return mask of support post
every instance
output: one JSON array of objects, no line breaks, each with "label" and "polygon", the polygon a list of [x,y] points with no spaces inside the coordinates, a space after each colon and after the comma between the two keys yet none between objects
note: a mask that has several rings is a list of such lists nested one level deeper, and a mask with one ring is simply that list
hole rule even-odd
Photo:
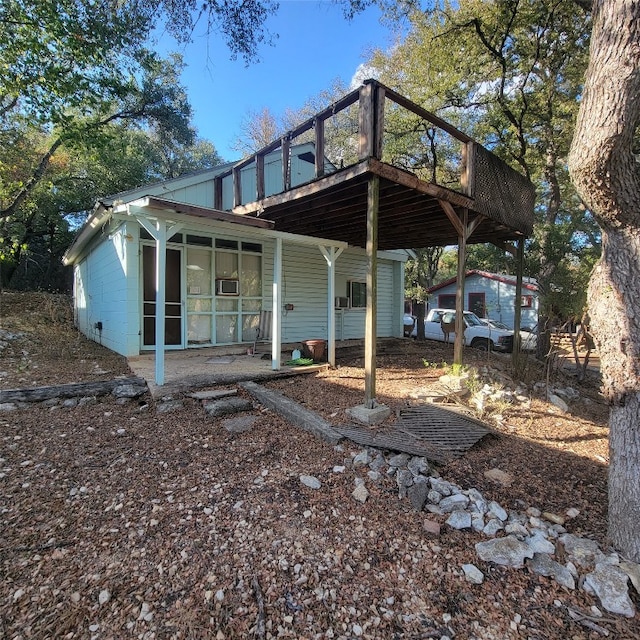
[{"label": "support post", "polygon": [[521,318],[522,289],[523,279],[524,251],[524,238],[519,238],[517,243],[516,262],[516,288],[514,306],[514,340],[512,356],[512,364],[516,367],[518,363],[521,347],[521,338],[520,334]]},{"label": "support post", "polygon": [[464,333],[465,327],[463,311],[464,311],[464,290],[466,267],[466,250],[468,219],[468,213],[466,209],[462,212],[462,226],[463,232],[458,235],[458,254],[457,275],[456,298],[456,309],[454,355],[453,363],[461,365],[463,361]]},{"label": "support post", "polygon": [[156,292],[155,319],[155,384],[159,386],[164,385],[165,327],[165,317],[166,295],[165,287],[166,277],[166,249],[167,231],[165,221],[158,220],[156,224]]},{"label": "support post", "polygon": [[340,248],[332,247],[327,248],[320,245],[320,249],[328,265],[328,289],[327,298],[328,314],[327,318],[328,338],[328,362],[330,366],[335,367],[335,354],[336,350],[335,329],[336,325],[335,318],[335,266],[337,259],[344,249]]},{"label": "support post", "polygon": [[282,238],[277,237],[275,241],[274,266],[272,296],[272,370],[280,370],[281,366],[281,318],[282,298],[281,294],[282,288]]},{"label": "support post", "polygon": [[[170,238],[182,228],[182,224],[175,224],[167,229],[167,221],[158,219],[154,225],[144,217],[136,216],[138,223],[146,229],[156,242],[155,249],[155,286],[156,290],[155,309],[155,348],[154,352],[155,362],[155,384],[159,386],[164,385],[165,371],[164,363],[165,349],[165,317],[166,295],[166,251],[167,239]],[[180,308],[184,311],[184,306]]]},{"label": "support post", "polygon": [[365,338],[365,408],[371,409],[375,408],[376,382],[376,365],[377,305],[377,264],[378,230],[379,184],[379,178],[376,174],[369,178],[368,187],[367,214],[367,239],[366,243],[367,263],[366,301]]}]

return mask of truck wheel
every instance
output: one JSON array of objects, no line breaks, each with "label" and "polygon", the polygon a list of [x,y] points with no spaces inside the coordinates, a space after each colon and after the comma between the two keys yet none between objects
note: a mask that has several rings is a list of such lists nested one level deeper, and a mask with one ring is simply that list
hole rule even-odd
[{"label": "truck wheel", "polygon": [[472,341],[471,347],[485,352],[491,350],[492,344],[490,340],[478,338]]}]

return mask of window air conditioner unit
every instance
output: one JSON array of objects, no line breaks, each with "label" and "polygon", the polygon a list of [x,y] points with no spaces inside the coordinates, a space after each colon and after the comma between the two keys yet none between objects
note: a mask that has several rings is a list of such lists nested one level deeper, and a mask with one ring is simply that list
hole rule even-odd
[{"label": "window air conditioner unit", "polygon": [[218,279],[216,282],[216,295],[224,295],[235,296],[239,295],[239,280],[222,279]]},{"label": "window air conditioner unit", "polygon": [[336,297],[335,300],[335,308],[340,309],[345,308],[349,308],[349,298],[347,297]]}]

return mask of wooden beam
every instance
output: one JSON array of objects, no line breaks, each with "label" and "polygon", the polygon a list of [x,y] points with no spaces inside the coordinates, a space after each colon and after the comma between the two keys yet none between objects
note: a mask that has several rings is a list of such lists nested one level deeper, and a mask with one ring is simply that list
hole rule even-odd
[{"label": "wooden beam", "polygon": [[256,173],[256,200],[262,200],[265,196],[265,174],[264,170],[265,164],[265,158],[264,154],[258,153],[255,155]]},{"label": "wooden beam", "polygon": [[453,207],[448,201],[444,200],[439,200],[440,204],[447,217],[455,229],[459,237],[464,235],[466,240],[466,231],[465,226],[460,217]]},{"label": "wooden beam", "polygon": [[379,176],[370,176],[368,186],[367,213],[367,240],[366,244],[367,260],[367,272],[366,293],[367,301],[365,323],[365,399],[364,404],[365,408],[374,409],[376,402],[376,360],[377,312],[377,265],[378,229]]},{"label": "wooden beam", "polygon": [[224,211],[215,210],[188,204],[165,200],[151,196],[145,199],[145,207],[162,211],[167,211],[212,220],[230,222],[258,228],[271,229],[275,226],[274,222],[264,219],[242,216]]},{"label": "wooden beam", "polygon": [[471,141],[471,137],[427,110],[421,107],[407,98],[386,87],[385,88],[386,96],[392,101],[428,121],[460,141],[465,143]]},{"label": "wooden beam", "polygon": [[233,198],[234,208],[242,204],[242,196],[241,173],[241,167],[234,167],[232,172],[233,180]]},{"label": "wooden beam", "polygon": [[325,171],[324,162],[325,148],[324,141],[324,119],[317,116],[314,122],[315,138],[315,177],[318,178],[324,176]]},{"label": "wooden beam", "polygon": [[367,162],[364,161],[340,171],[331,174],[319,180],[296,187],[285,193],[277,194],[266,198],[260,203],[254,202],[233,208],[233,213],[238,214],[244,214],[253,213],[263,208],[265,209],[295,200],[298,200],[317,193],[321,192],[334,186],[339,185],[367,172],[369,168]]},{"label": "wooden beam", "polygon": [[433,183],[422,180],[413,174],[394,166],[380,161],[372,157],[369,161],[369,169],[381,177],[418,191],[446,201],[458,206],[473,209],[473,200],[467,196],[452,190],[440,186]]},{"label": "wooden beam", "polygon": [[[465,324],[464,323],[464,292],[466,269],[466,233],[461,233],[458,238],[458,255],[457,274],[456,297],[455,339],[454,346],[454,364],[462,365],[463,361],[464,335]],[[462,228],[466,230],[468,214],[466,209],[462,214]]]},{"label": "wooden beam", "polygon": [[517,256],[518,247],[511,243],[500,241],[494,241],[491,243],[504,251],[509,253],[516,258]]}]

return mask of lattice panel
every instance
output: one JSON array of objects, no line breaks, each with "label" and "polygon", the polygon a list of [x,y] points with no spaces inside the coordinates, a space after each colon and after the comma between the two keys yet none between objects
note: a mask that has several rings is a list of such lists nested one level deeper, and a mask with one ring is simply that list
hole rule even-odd
[{"label": "lattice panel", "polygon": [[528,179],[518,172],[507,165],[495,155],[480,145],[474,143],[474,177],[473,184],[474,210],[523,233],[527,236],[531,235],[533,227],[533,213],[535,201],[535,189]]}]

